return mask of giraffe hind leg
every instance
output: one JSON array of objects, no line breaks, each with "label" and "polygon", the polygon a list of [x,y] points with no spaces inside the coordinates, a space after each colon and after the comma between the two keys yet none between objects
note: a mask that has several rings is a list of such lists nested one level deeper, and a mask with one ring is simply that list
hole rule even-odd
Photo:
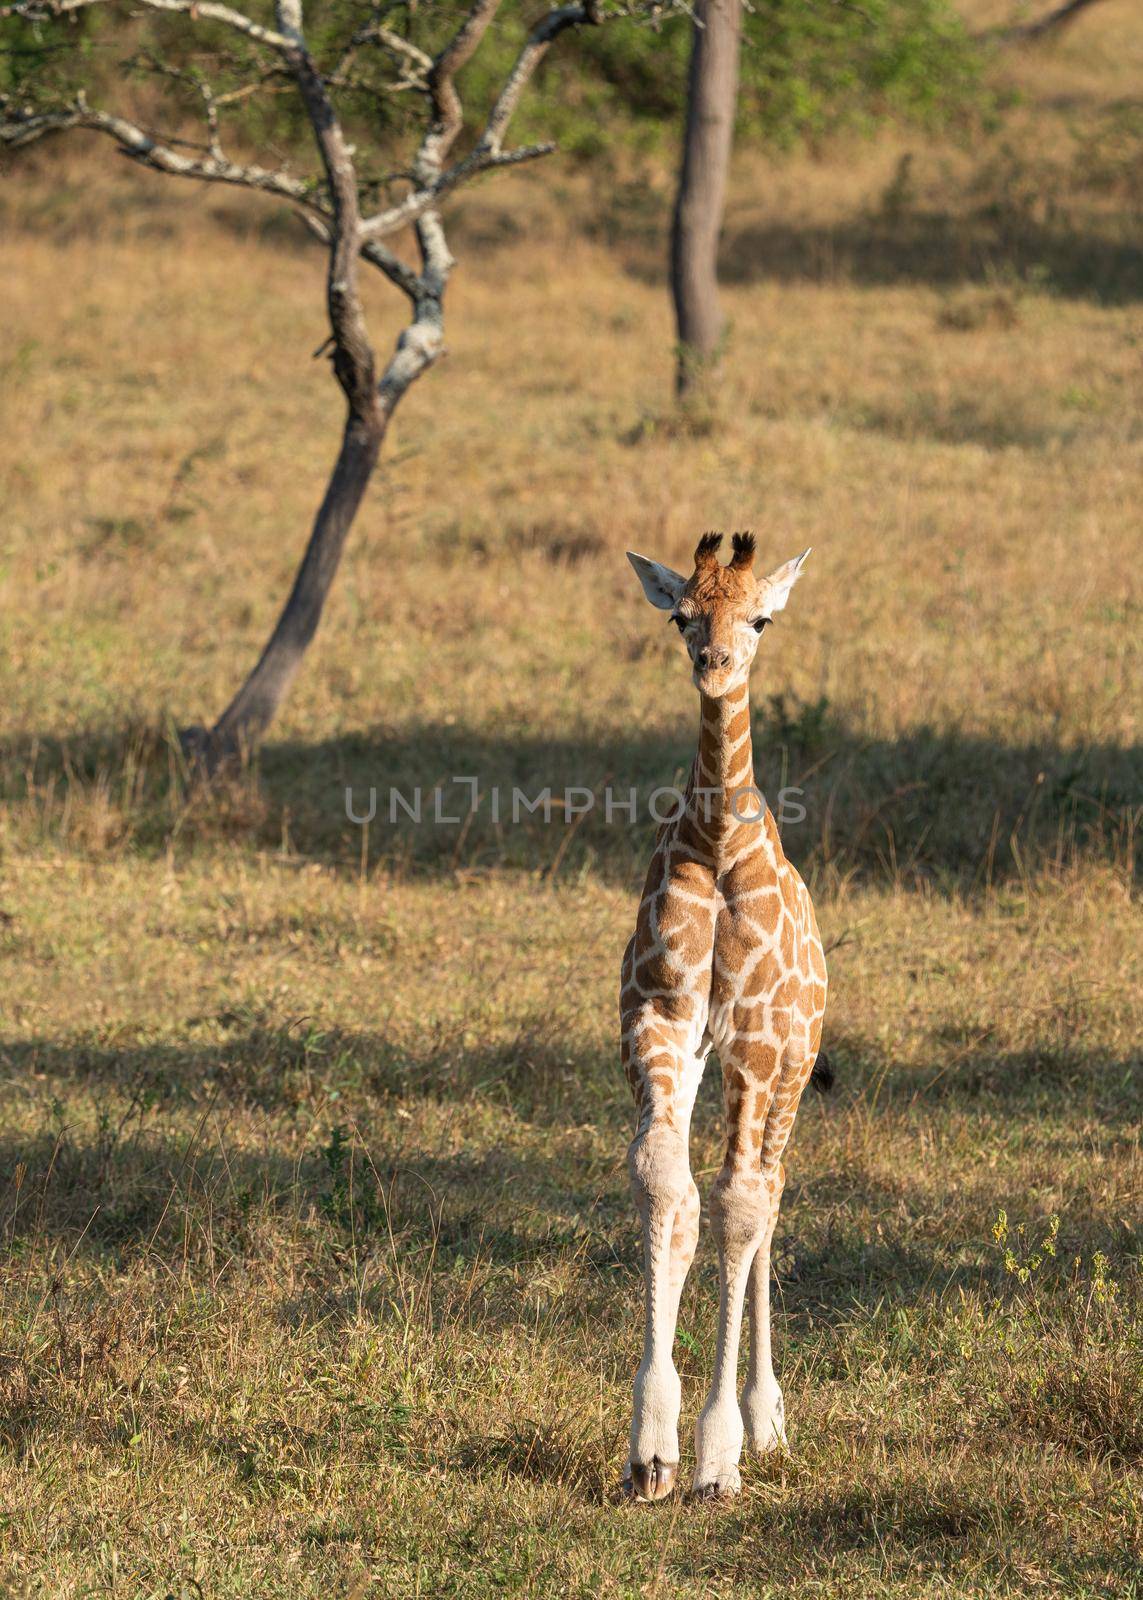
[{"label": "giraffe hind leg", "polygon": [[759,1166],[759,1153],[775,1068],[773,1050],[754,1039],[729,1039],[722,1056],[726,1142],[724,1162],[710,1194],[710,1224],[719,1252],[720,1301],[714,1368],[710,1390],[696,1425],[696,1465],[693,1491],[704,1498],[735,1494],[740,1488],[739,1460],[746,1428],[737,1393],[737,1368],[747,1284],[754,1261],[769,1224],[773,1198]]},{"label": "giraffe hind leg", "polygon": [[740,1403],[747,1444],[757,1455],[786,1447],[784,1398],[773,1369],[770,1323],[770,1262],[772,1242],[779,1211],[785,1175],[779,1162],[776,1188],[773,1192],[766,1230],[752,1263],[747,1291],[747,1302],[750,1325],[750,1349],[747,1378]]},{"label": "giraffe hind leg", "polygon": [[760,1157],[761,1172],[772,1197],[768,1223],[751,1268],[748,1296],[751,1335],[747,1380],[740,1401],[747,1441],[758,1454],[787,1447],[784,1398],[773,1368],[771,1332],[771,1249],[785,1183],[785,1172],[781,1158],[788,1143],[801,1096],[813,1071],[814,1053],[797,1041],[791,1041],[784,1052],[780,1077],[765,1120]]},{"label": "giraffe hind leg", "polygon": [[714,1368],[710,1390],[696,1424],[696,1464],[693,1487],[696,1496],[714,1498],[738,1493],[740,1486],[739,1460],[746,1428],[737,1395],[737,1367],[747,1283],[751,1268],[767,1226],[770,1198],[754,1163],[743,1163],[730,1152],[710,1194],[710,1223],[719,1253],[720,1302]]}]

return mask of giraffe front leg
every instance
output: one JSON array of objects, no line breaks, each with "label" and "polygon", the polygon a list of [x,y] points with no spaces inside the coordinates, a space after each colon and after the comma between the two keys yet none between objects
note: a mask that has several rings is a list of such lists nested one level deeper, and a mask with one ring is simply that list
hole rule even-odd
[{"label": "giraffe front leg", "polygon": [[747,1380],[741,1396],[741,1408],[747,1442],[759,1455],[786,1446],[784,1399],[773,1370],[770,1322],[770,1263],[771,1249],[784,1183],[784,1170],[779,1166],[766,1229],[753,1261],[747,1291],[747,1301],[751,1327],[750,1350]]},{"label": "giraffe front leg", "polygon": [[649,1501],[665,1498],[675,1487],[679,1462],[678,1421],[682,1389],[672,1354],[681,1291],[695,1250],[698,1235],[699,1197],[690,1172],[686,1139],[673,1127],[654,1122],[631,1143],[628,1162],[644,1234],[645,1324],[643,1356],[634,1382],[634,1404],[627,1485],[634,1498]]},{"label": "giraffe front leg", "polygon": [[763,1238],[768,1218],[768,1193],[758,1170],[727,1160],[710,1196],[711,1230],[718,1246],[720,1271],[719,1318],[712,1385],[696,1425],[696,1467],[693,1485],[695,1496],[714,1498],[737,1493],[741,1486],[739,1464],[745,1427],[737,1396],[737,1368],[746,1287],[752,1264]]}]

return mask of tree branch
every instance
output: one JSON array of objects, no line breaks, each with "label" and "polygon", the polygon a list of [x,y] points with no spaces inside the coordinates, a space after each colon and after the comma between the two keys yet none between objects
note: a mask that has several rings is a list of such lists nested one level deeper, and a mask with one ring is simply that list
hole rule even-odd
[{"label": "tree branch", "polygon": [[422,281],[414,269],[403,262],[378,241],[367,240],[362,243],[361,252],[364,259],[383,273],[393,284],[401,289],[415,304],[423,289]]},{"label": "tree branch", "polygon": [[0,123],[0,144],[15,150],[51,134],[77,128],[100,132],[113,138],[125,153],[139,163],[169,175],[254,189],[289,201],[318,218],[330,215],[316,195],[314,182],[254,164],[238,164],[217,153],[187,156],[155,137],[127,119],[89,106],[81,93],[69,106],[49,111],[11,109],[0,99],[5,117]]},{"label": "tree branch", "polygon": [[479,146],[461,161],[443,172],[426,186],[415,188],[397,204],[362,220],[363,238],[374,240],[387,237],[414,223],[448,194],[482,172],[498,168],[521,164],[553,153],[558,148],[554,142],[548,141],[505,152]]},{"label": "tree branch", "polygon": [[[235,163],[220,155],[186,156],[126,119],[91,108],[82,98],[71,106],[48,112],[9,112],[0,125],[0,145],[15,150],[55,133],[78,129],[100,132],[112,138],[133,161],[163,174],[251,189],[290,201],[299,208],[299,215],[313,234],[327,249],[332,243],[331,212],[316,196],[314,183],[256,165]],[[360,255],[414,301],[423,289],[418,274],[377,240],[361,240]]]},{"label": "tree branch", "polygon": [[219,103],[211,87],[198,72],[184,70],[164,62],[147,50],[143,50],[125,65],[144,69],[153,74],[187,86],[202,100],[207,132],[207,149],[211,157],[221,161],[226,159],[221,144],[218,110]]},{"label": "tree branch", "polygon": [[399,203],[362,221],[364,237],[377,240],[399,231],[436,208],[437,202],[452,190],[484,171],[540,158],[556,151],[554,142],[539,143],[504,152],[502,141],[526,86],[555,39],[568,28],[584,24],[599,25],[604,19],[597,0],[589,0],[552,9],[531,31],[490,112],[484,129],[471,154],[447,170],[443,164],[463,124],[463,112],[452,78],[476,48],[498,6],[500,0],[478,0],[456,36],[433,62],[427,85],[433,100],[433,119],[414,164],[414,179],[417,186]]},{"label": "tree branch", "polygon": [[991,37],[1005,43],[1038,42],[1073,22],[1080,13],[1098,1],[1096,0],[1065,0],[1067,1],[1034,22],[991,30]]},{"label": "tree branch", "polygon": [[[305,45],[301,0],[277,0],[275,31],[214,0],[135,0],[146,8],[223,22],[280,52],[284,62],[261,73],[258,82],[216,97],[198,78],[155,63],[156,69],[190,80],[203,99],[207,124],[207,154],[187,156],[125,118],[89,107],[82,96],[68,106],[46,112],[9,110],[0,128],[0,143],[16,149],[53,132],[80,127],[112,136],[130,157],[158,172],[263,191],[297,204],[310,228],[339,259],[331,263],[329,298],[336,343],[354,352],[348,367],[360,366],[368,341],[350,262],[359,253],[415,302],[441,296],[453,263],[435,207],[446,194],[484,171],[540,159],[556,150],[552,141],[504,151],[502,141],[525,88],[553,41],[569,27],[603,22],[599,0],[554,7],[532,28],[493,106],[477,144],[464,159],[447,168],[443,165],[463,125],[463,111],[454,78],[476,51],[499,8],[500,0],[475,0],[456,33],[435,58],[376,20],[356,32],[338,69],[365,43],[376,42],[409,60],[411,87],[424,87],[433,110],[413,168],[414,188],[400,202],[364,220],[360,216],[358,186],[352,159],[327,89]],[[248,95],[278,75],[293,77],[302,93],[326,174],[332,205],[320,198],[313,180],[226,158],[219,141],[218,108]],[[109,0],[18,0],[0,7],[0,17],[57,18]],[[426,277],[418,274],[382,245],[382,239],[416,224]],[[361,399],[361,382],[350,384]]]},{"label": "tree branch", "polygon": [[472,58],[499,7],[500,0],[476,0],[454,37],[436,57],[428,74],[427,83],[432,105],[432,121],[422,142],[415,165],[415,171],[422,182],[432,184],[441,174],[444,162],[463,125],[463,111],[454,80],[457,72]]},{"label": "tree branch", "polygon": [[306,47],[303,32],[302,0],[276,0],[276,20],[280,34],[288,43],[284,55],[296,81],[308,115],[329,186],[332,211],[329,221],[330,255],[327,277],[327,307],[335,346],[333,367],[353,414],[360,419],[378,421],[374,358],[358,290],[357,275],[362,242],[358,182],[350,149],[324,83]]},{"label": "tree branch", "polygon": [[410,41],[389,28],[377,24],[365,29],[358,37],[362,44],[373,37],[395,53],[402,55],[418,69],[418,77],[423,79],[425,74],[432,70],[433,58]]},{"label": "tree branch", "polygon": [[540,62],[558,36],[568,28],[584,24],[598,26],[604,21],[598,0],[584,0],[583,4],[570,4],[553,9],[532,29],[489,115],[480,145],[498,154],[509,122],[516,109],[522,94]]},{"label": "tree branch", "polygon": [[[258,42],[284,53],[294,47],[294,42],[284,32],[269,29],[228,6],[212,0],[134,0],[134,3],[155,11],[189,14],[193,20],[218,21]],[[30,21],[44,21],[58,19],[98,4],[106,4],[109,0],[13,0],[10,4],[0,5],[0,18],[17,17]]]}]

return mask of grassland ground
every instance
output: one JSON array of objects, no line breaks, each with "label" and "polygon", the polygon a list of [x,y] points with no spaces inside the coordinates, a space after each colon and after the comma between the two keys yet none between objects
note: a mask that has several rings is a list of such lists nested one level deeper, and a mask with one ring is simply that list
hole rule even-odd
[{"label": "grassland ground", "polygon": [[[726,303],[733,323],[723,409],[680,428],[666,405],[673,352],[659,267],[666,183],[654,169],[604,202],[563,169],[482,190],[460,208],[447,360],[408,396],[302,679],[254,769],[210,796],[186,790],[170,729],[217,712],[273,621],[333,452],[338,418],[332,380],[308,355],[323,339],[319,259],[304,240],[239,203],[114,173],[87,151],[59,151],[5,177],[0,693],[0,983],[2,1307],[0,1311],[0,1583],[13,1595],[1117,1596],[1139,1594],[1143,1544],[1143,1334],[1140,1321],[1142,944],[1138,898],[1142,297],[1130,7],[1107,5],[1026,74],[1024,106],[969,149],[895,137],[769,164],[744,156],[728,220]],[[839,1087],[802,1107],[776,1247],[776,1326],[792,1453],[748,1468],[733,1506],[632,1509],[617,1498],[639,1331],[639,1249],[623,1166],[630,1114],[616,1059],[615,988],[652,824],[542,822],[353,826],[343,796],[477,775],[485,787],[670,785],[688,763],[697,715],[678,644],[643,603],[621,553],[629,546],[682,565],[699,529],[753,525],[774,564],[810,543],[816,554],[754,672],[762,785],[805,791],[785,846],[813,885],[833,974],[827,1037]],[[689,1426],[712,1358],[716,1271],[706,1239],[684,1295],[679,1356]],[[704,1190],[720,1158],[717,1067],[703,1086],[692,1156]],[[369,307],[378,338],[399,326],[380,285]]]}]

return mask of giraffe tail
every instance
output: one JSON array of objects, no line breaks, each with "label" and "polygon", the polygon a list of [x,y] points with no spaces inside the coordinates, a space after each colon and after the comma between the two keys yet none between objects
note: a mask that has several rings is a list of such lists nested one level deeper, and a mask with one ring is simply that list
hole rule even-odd
[{"label": "giraffe tail", "polygon": [[810,1081],[811,1086],[819,1093],[826,1094],[834,1087],[835,1079],[834,1071],[828,1055],[824,1051],[819,1050],[811,1072]]}]

